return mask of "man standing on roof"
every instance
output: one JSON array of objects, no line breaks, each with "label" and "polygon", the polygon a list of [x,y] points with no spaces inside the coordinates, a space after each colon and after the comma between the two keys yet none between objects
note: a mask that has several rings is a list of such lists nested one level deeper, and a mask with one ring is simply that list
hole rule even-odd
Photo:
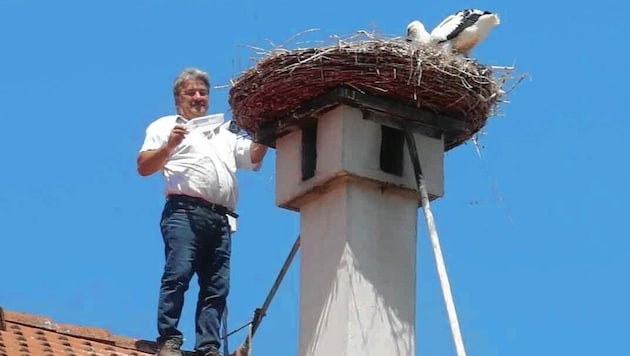
[{"label": "man standing on roof", "polygon": [[161,281],[158,308],[158,356],[181,356],[182,334],[177,328],[181,315],[185,294],[193,274],[197,274],[200,287],[195,316],[196,326],[196,339],[195,348],[198,355],[209,356],[218,356],[220,344],[220,322],[225,309],[229,289],[232,223],[237,216],[234,212],[238,197],[236,169],[259,170],[267,150],[266,146],[251,141],[237,135],[238,127],[231,121],[223,122],[223,114],[208,115],[210,84],[208,74],[198,68],[186,68],[177,77],[174,84],[174,93],[177,115],[164,116],[151,123],[146,130],[146,135],[137,160],[137,168],[140,176],[149,176],[161,170],[166,182],[166,200],[160,223],[165,249],[165,266]]}]

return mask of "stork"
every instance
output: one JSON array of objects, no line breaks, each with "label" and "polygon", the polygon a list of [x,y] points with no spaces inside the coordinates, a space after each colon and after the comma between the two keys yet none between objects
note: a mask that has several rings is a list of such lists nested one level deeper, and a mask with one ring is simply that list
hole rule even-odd
[{"label": "stork", "polygon": [[429,33],[425,28],[422,22],[417,20],[413,20],[407,27],[407,41],[413,42],[417,42],[426,44],[431,42],[431,37]]},{"label": "stork", "polygon": [[489,11],[485,11],[476,9],[466,9],[449,16],[433,29],[430,34],[431,42],[438,44],[443,49],[449,51],[453,51],[469,58],[473,48],[487,37],[490,31],[496,26],[500,24],[500,19],[498,15]]}]

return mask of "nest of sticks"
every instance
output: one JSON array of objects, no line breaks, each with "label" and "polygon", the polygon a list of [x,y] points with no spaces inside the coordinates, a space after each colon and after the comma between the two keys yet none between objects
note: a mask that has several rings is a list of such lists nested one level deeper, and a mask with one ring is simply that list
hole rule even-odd
[{"label": "nest of sticks", "polygon": [[419,108],[427,109],[438,114],[470,123],[472,129],[454,138],[454,146],[464,142],[481,130],[490,116],[494,115],[508,92],[503,86],[512,78],[513,67],[488,66],[440,50],[433,46],[407,42],[404,38],[378,38],[363,31],[362,38],[356,35],[343,39],[337,38],[332,44],[291,50],[279,48],[266,52],[257,52],[263,55],[254,66],[244,71],[232,83],[229,94],[229,102],[235,119],[241,128],[253,137],[267,124],[290,119],[293,113],[306,103],[336,88],[345,86]]}]

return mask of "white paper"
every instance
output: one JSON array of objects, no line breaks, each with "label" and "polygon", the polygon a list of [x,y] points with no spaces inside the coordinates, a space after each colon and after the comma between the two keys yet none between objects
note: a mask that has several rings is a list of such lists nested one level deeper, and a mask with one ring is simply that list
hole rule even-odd
[{"label": "white paper", "polygon": [[186,126],[189,132],[198,129],[202,129],[203,132],[208,132],[213,130],[217,127],[224,123],[224,116],[222,113],[218,113],[192,119],[187,121]]}]

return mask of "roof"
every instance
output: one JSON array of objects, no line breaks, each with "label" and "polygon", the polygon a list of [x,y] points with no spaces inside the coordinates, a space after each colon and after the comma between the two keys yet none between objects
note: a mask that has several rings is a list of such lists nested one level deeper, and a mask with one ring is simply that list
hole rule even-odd
[{"label": "roof", "polygon": [[[156,342],[123,336],[113,335],[106,329],[97,327],[87,327],[69,324],[57,323],[47,316],[37,315],[19,312],[5,311],[0,305],[0,356],[154,356],[156,349]],[[239,346],[230,356],[242,356],[244,353]],[[182,350],[183,356],[194,356],[195,352]]]},{"label": "roof", "polygon": [[0,306],[0,356],[135,356],[153,355],[155,351],[155,342],[113,335],[106,329],[95,327],[86,327],[75,325],[56,323],[47,316],[43,316],[17,312],[5,311]]}]

